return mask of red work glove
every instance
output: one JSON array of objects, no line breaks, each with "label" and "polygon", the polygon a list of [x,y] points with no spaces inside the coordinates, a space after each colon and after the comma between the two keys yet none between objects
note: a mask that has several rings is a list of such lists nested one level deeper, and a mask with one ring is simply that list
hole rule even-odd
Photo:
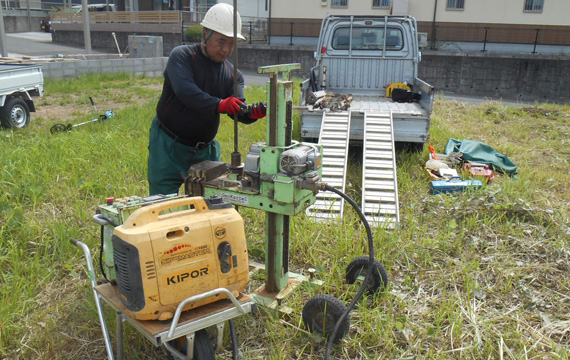
[{"label": "red work glove", "polygon": [[249,110],[247,114],[250,119],[256,120],[262,118],[266,116],[266,112],[267,106],[265,102],[258,102],[260,103],[253,104],[251,105]]},{"label": "red work glove", "polygon": [[232,96],[227,98],[220,101],[218,105],[218,113],[224,113],[229,115],[233,115],[240,111],[244,105],[242,101],[241,101],[237,98]]}]

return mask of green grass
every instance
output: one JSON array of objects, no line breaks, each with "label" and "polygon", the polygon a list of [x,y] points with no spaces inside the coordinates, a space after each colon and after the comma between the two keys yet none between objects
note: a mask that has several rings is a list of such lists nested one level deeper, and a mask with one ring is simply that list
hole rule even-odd
[{"label": "green grass", "polygon": [[[334,352],[337,359],[569,359],[570,335],[570,286],[567,274],[570,269],[570,220],[568,186],[570,182],[570,107],[550,104],[531,106],[508,106],[498,103],[468,105],[440,100],[436,101],[429,143],[441,153],[449,138],[480,140],[507,155],[519,166],[517,181],[500,175],[481,191],[442,196],[429,195],[429,182],[423,169],[428,153],[398,153],[398,171],[401,225],[396,231],[374,231],[375,252],[390,274],[390,288],[384,293],[365,297],[351,313],[351,329]],[[105,359],[103,339],[81,252],[69,243],[71,237],[86,242],[95,254],[99,247],[99,228],[90,218],[106,197],[147,194],[146,169],[148,131],[161,88],[161,79],[116,75],[93,75],[65,81],[45,81],[45,96],[37,102],[39,116],[33,116],[31,127],[16,132],[0,131],[0,282],[0,359]],[[311,296],[328,292],[348,304],[359,289],[343,282],[345,268],[353,258],[367,254],[365,234],[354,212],[348,209],[344,221],[329,225],[313,223],[303,215],[292,217],[290,265],[295,272],[314,267],[324,286],[303,286],[285,301],[295,311],[287,317],[261,310],[258,314],[236,320],[238,340],[245,359],[322,359],[326,342],[306,331],[299,316],[304,304]],[[251,257],[263,262],[265,225],[262,212],[242,208]],[[165,358],[161,349],[156,349],[136,331],[126,325],[126,359]],[[115,118],[78,127],[67,133],[51,135],[48,129],[57,122],[77,123],[90,119],[93,112],[88,96],[95,98],[100,114],[109,107],[117,113]],[[244,161],[250,144],[265,140],[265,121],[248,126],[240,125],[240,149]],[[233,122],[224,117],[218,138],[223,147],[222,160],[229,161],[233,146]],[[349,159],[350,185],[347,192],[357,200],[360,193],[360,164],[357,150]],[[245,89],[249,103],[265,100],[265,90],[256,86]],[[107,312],[110,329],[114,331],[114,315]],[[231,359],[231,353],[225,350],[218,358]],[[295,115],[296,137],[299,128]]]}]

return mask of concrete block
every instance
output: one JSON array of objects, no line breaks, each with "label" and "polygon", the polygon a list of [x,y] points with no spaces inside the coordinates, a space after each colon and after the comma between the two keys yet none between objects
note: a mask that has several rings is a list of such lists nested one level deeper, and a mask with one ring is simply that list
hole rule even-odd
[{"label": "concrete block", "polygon": [[130,45],[129,57],[138,58],[149,58],[159,57],[163,55],[163,40],[162,36],[152,36],[128,35],[128,41]]}]

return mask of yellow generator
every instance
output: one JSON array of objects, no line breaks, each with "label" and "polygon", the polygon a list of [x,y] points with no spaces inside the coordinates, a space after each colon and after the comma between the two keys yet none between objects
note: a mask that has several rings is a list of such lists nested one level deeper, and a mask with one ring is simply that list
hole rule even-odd
[{"label": "yellow generator", "polygon": [[[122,302],[129,311],[128,315],[140,320],[167,320],[173,317],[177,307],[184,299],[218,288],[227,288],[237,297],[245,288],[249,280],[248,256],[243,221],[241,217],[231,204],[223,202],[221,198],[187,197],[143,207],[135,211],[122,225],[115,228],[112,238],[114,259],[119,295]],[[223,293],[188,304],[184,310],[201,306],[227,297]],[[175,212],[165,213],[174,208],[183,209]]]}]

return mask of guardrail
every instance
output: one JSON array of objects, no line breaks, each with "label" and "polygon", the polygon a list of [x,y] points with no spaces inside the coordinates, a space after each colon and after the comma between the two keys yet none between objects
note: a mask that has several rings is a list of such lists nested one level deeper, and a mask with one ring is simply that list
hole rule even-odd
[{"label": "guardrail", "polygon": [[[134,12],[119,11],[115,12],[89,12],[89,23],[105,23],[109,22],[120,23],[156,23],[160,24],[175,23],[180,23],[181,19],[179,11],[142,11]],[[83,23],[82,12],[78,13],[51,13],[50,16],[52,23]]]}]

